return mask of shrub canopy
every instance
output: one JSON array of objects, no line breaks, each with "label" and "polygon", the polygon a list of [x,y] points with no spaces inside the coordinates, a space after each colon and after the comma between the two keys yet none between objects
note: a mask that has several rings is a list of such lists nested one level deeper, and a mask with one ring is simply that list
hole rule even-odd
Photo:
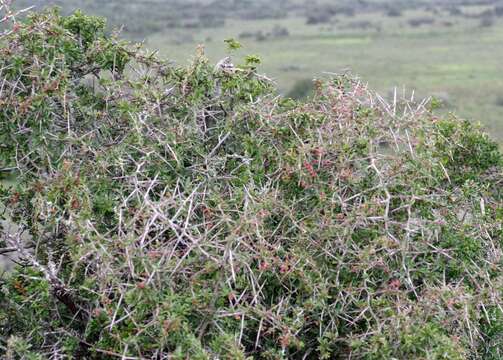
[{"label": "shrub canopy", "polygon": [[248,57],[241,66],[226,60],[213,67],[199,50],[188,67],[176,67],[149,52],[106,34],[104,20],[77,12],[67,18],[51,11],[31,15],[0,38],[0,167],[13,169],[17,185],[0,188],[5,217],[19,227],[19,233],[2,233],[3,254],[15,249],[18,266],[0,282],[0,353],[12,358],[245,359],[494,359],[503,358],[502,191],[502,157],[496,144],[475,126],[450,116],[435,117],[428,102],[397,101],[389,104],[352,77],[342,75],[316,84],[315,95],[305,103],[278,97],[270,80],[256,73],[257,57]]}]

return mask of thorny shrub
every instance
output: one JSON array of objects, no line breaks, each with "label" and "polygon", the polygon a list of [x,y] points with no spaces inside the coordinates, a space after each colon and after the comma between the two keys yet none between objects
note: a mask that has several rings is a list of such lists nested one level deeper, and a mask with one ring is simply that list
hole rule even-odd
[{"label": "thorny shrub", "polygon": [[502,192],[502,158],[496,145],[474,125],[451,117],[435,117],[427,102],[402,101],[389,104],[352,77],[343,75],[315,83],[315,95],[303,103],[277,96],[270,80],[255,73],[257,57],[236,67],[227,60],[214,67],[199,50],[188,67],[177,67],[140,48],[105,33],[105,21],[78,12],[66,18],[50,11],[32,14],[3,33],[0,42],[0,166],[16,175],[16,185],[0,188],[5,217],[18,226],[18,233],[2,232],[2,255],[13,255],[18,266],[0,282],[0,353],[9,358],[235,359],[499,359],[503,358]]}]

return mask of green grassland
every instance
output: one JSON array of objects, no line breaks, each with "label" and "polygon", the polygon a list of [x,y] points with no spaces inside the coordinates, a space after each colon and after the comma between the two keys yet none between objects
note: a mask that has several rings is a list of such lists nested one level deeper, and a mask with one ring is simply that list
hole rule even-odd
[{"label": "green grassland", "polygon": [[[147,47],[159,49],[166,56],[181,64],[185,62],[198,44],[204,44],[209,57],[215,61],[227,55],[223,40],[230,37],[238,38],[245,47],[237,54],[260,54],[262,61],[261,71],[275,79],[280,89],[286,93],[298,82],[306,79],[327,77],[327,73],[349,71],[360,77],[385,97],[390,95],[395,87],[409,98],[414,91],[418,98],[433,94],[444,101],[446,111],[451,111],[462,117],[480,121],[495,139],[503,141],[503,48],[503,18],[497,18],[491,26],[480,26],[481,19],[452,16],[446,11],[431,14],[422,9],[404,11],[400,17],[388,17],[383,12],[356,13],[354,17],[337,16],[328,24],[307,25],[304,16],[293,16],[281,19],[243,20],[229,19],[223,28],[171,29],[154,34],[147,38]],[[275,26],[287,28],[289,35],[263,39],[239,38],[242,33],[272,32]],[[414,27],[409,25],[408,21],[417,18],[433,18],[435,23],[426,26]],[[467,14],[484,12],[484,6],[470,6],[462,9]],[[367,29],[358,28],[358,23],[370,22]]]}]

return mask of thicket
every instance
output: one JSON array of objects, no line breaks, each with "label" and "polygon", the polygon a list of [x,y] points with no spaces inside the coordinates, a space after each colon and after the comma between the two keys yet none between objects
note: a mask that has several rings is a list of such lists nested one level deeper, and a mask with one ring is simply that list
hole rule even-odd
[{"label": "thicket", "polygon": [[434,103],[397,100],[389,104],[352,77],[342,75],[315,83],[315,94],[303,103],[278,96],[271,81],[257,73],[258,57],[248,56],[240,66],[226,60],[213,67],[199,49],[188,67],[176,67],[135,45],[105,34],[105,20],[76,13],[66,18],[50,11],[32,14],[22,22],[15,22],[0,39],[0,167],[16,175],[17,185],[0,188],[5,218],[19,226],[19,233],[1,232],[0,254],[11,255],[19,265],[0,280],[0,354],[5,358],[190,359],[501,359],[503,355],[503,302],[502,245],[503,235],[502,158],[497,145],[475,126],[450,116],[438,117],[431,111]]}]

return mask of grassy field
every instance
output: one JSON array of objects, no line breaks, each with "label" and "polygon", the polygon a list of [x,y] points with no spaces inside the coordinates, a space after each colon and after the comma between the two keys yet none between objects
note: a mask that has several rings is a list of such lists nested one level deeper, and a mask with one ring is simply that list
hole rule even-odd
[{"label": "grassy field", "polygon": [[[224,28],[170,29],[149,36],[146,41],[148,47],[160,49],[161,53],[181,65],[192,55],[197,44],[205,44],[207,54],[214,61],[227,55],[223,39],[233,37],[239,40],[245,47],[236,55],[259,54],[263,62],[261,71],[275,79],[280,89],[286,93],[298,82],[307,79],[327,77],[327,72],[340,72],[349,70],[360,77],[384,96],[388,96],[395,87],[409,95],[414,91],[418,97],[433,95],[445,101],[447,111],[451,111],[462,117],[481,122],[495,139],[503,143],[503,46],[503,18],[497,18],[488,26],[482,26],[480,17],[453,16],[446,11],[436,11],[434,15],[423,10],[406,10],[398,17],[390,17],[381,12],[357,14],[353,17],[338,16],[328,24],[306,25],[306,18],[292,16],[282,19],[248,20],[227,20]],[[409,24],[412,19],[435,19],[433,24],[414,27]],[[464,14],[479,14],[486,9],[480,6],[463,7]],[[266,36],[276,28],[287,29],[289,36]],[[240,38],[240,34],[260,34],[265,35],[260,39],[253,37]]]}]

